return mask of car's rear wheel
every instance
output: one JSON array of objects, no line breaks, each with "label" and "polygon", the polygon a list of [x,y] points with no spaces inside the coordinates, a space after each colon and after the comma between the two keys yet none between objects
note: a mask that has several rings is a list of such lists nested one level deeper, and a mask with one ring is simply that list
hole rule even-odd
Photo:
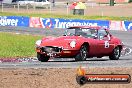
[{"label": "car's rear wheel", "polygon": [[43,62],[47,62],[48,61],[50,57],[46,56],[45,56],[42,54],[37,53],[37,57],[39,61]]},{"label": "car's rear wheel", "polygon": [[109,56],[110,60],[118,60],[120,56],[121,51],[119,47],[115,47],[113,50],[111,55]]},{"label": "car's rear wheel", "polygon": [[85,61],[87,57],[88,53],[87,47],[88,46],[84,45],[82,46],[81,47],[79,53],[76,55],[75,60],[76,61]]}]

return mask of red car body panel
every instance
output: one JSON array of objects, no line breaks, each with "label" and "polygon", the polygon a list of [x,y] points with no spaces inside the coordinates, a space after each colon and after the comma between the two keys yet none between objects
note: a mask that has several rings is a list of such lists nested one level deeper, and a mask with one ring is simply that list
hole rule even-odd
[{"label": "red car body panel", "polygon": [[[89,57],[98,56],[106,56],[110,54],[111,54],[111,53],[116,46],[121,46],[122,49],[123,45],[120,39],[119,39],[115,37],[110,34],[110,40],[108,40],[106,41],[105,39],[103,40],[91,38],[86,38],[82,36],[62,36],[55,38],[57,37],[51,37],[43,38],[41,43],[40,46],[37,46],[36,51],[38,53],[45,54],[43,55],[49,56],[47,55],[51,56],[50,55],[44,52],[42,52],[41,47],[49,46],[58,47],[62,48],[62,51],[58,53],[52,53],[52,56],[57,57],[73,57],[78,54],[79,51],[82,45],[85,43],[89,44],[89,50],[88,48],[89,56]],[[74,27],[70,27],[73,28],[93,28],[97,30],[99,30],[103,27],[98,27],[97,25],[97,27],[81,26],[76,26]],[[76,47],[72,48],[70,45],[71,41],[76,41]],[[109,42],[109,47],[107,48],[105,48],[105,41],[106,43]],[[107,31],[108,31],[108,29],[104,29]]]}]

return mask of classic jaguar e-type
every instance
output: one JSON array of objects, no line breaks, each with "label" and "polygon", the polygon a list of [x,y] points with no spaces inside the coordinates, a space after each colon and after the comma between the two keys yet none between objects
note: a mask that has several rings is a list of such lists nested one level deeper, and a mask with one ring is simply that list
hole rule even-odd
[{"label": "classic jaguar e-type", "polygon": [[66,29],[65,28],[65,32],[62,36],[58,37],[45,37],[40,40],[36,41],[36,47],[37,57],[39,61],[43,62],[47,62],[50,58],[50,57],[61,58],[75,58],[75,61],[85,61],[87,57],[88,58],[95,57],[100,58],[104,56],[109,56],[110,60],[118,60],[119,58],[124,45],[123,44],[120,39],[117,38],[111,34],[110,35],[109,29],[103,27],[95,26],[97,27],[87,26],[73,26],[75,27],[70,27]]}]

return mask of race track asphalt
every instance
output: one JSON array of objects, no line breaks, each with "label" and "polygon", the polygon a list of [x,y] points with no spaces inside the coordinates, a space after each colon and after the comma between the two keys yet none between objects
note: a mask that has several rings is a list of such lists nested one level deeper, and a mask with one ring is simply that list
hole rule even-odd
[{"label": "race track asphalt", "polygon": [[[86,60],[88,61],[76,62],[75,62],[73,58],[63,59],[65,58],[51,60],[48,62],[44,62],[44,63],[37,61],[37,59],[38,58],[34,57],[34,60],[33,60],[29,58],[24,58],[24,61],[23,58],[18,58],[20,59],[19,60],[21,59],[21,62],[1,62],[0,64],[0,68],[75,68],[81,65],[82,66],[87,68],[88,67],[132,67],[132,52],[129,53],[129,55],[123,56],[119,58],[121,59],[117,60],[109,60],[109,58],[108,57],[98,58],[90,58]],[[62,29],[50,29],[52,30],[46,29],[33,28],[19,27],[1,27],[0,30],[0,32],[11,32],[19,34],[19,33],[26,34],[40,35],[49,36],[59,36],[63,34],[64,30]],[[129,32],[123,31],[112,31],[114,30],[110,31],[112,35],[119,37],[128,48],[130,48],[130,52],[131,51],[132,47],[132,33],[130,30]]]}]

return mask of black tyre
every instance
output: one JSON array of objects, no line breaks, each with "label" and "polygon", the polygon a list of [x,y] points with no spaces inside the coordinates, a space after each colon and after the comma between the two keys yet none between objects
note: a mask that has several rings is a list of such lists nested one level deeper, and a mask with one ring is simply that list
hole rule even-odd
[{"label": "black tyre", "polygon": [[109,56],[110,60],[118,60],[120,56],[121,51],[119,47],[115,47],[111,55]]},{"label": "black tyre", "polygon": [[85,61],[87,57],[88,53],[87,46],[83,45],[85,46],[81,46],[79,53],[76,55],[75,60],[76,61]]},{"label": "black tyre", "polygon": [[48,61],[50,57],[47,57],[42,54],[37,53],[37,57],[39,61],[43,62],[47,62]]},{"label": "black tyre", "polygon": [[76,78],[76,82],[80,85],[84,85],[87,81],[87,78],[83,76],[77,76]]}]

